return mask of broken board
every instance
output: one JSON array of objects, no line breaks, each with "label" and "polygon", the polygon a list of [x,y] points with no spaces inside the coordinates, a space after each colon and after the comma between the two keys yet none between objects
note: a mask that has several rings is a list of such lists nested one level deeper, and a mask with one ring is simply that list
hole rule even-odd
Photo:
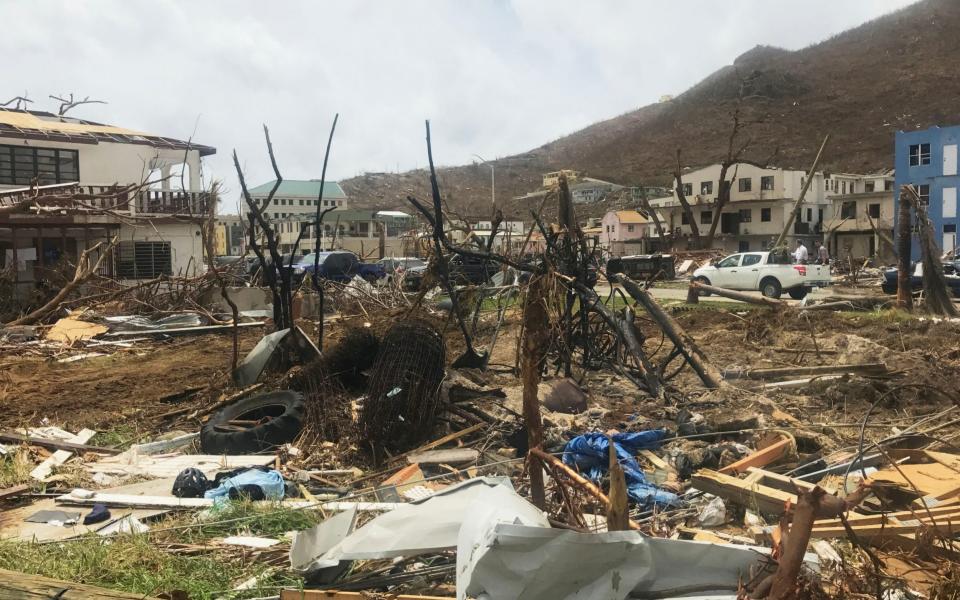
[{"label": "broken board", "polygon": [[275,463],[275,455],[177,455],[173,456],[159,455],[144,456],[126,453],[108,458],[86,466],[91,473],[139,475],[158,478],[167,477],[174,477],[187,468],[197,468],[209,477],[216,472],[244,467],[267,466]]},{"label": "broken board", "polygon": [[69,345],[76,341],[90,339],[108,332],[109,328],[106,326],[67,317],[59,320],[46,332],[45,340],[61,342]]},{"label": "broken board", "polygon": [[157,600],[156,597],[111,590],[90,585],[53,579],[37,575],[28,574],[0,569],[0,598],[13,598],[42,600],[47,599],[74,600]]},{"label": "broken board", "polygon": [[456,448],[452,449],[431,450],[408,455],[407,460],[410,464],[433,465],[448,464],[452,465],[463,464],[476,463],[479,458],[479,451],[468,448]]},{"label": "broken board", "polygon": [[[53,468],[64,464],[74,454],[68,450],[58,450],[48,457],[30,472],[30,476],[35,479],[42,481],[51,475]],[[96,435],[95,431],[88,429],[84,429],[79,432],[64,439],[69,442],[77,444],[85,444]]]}]

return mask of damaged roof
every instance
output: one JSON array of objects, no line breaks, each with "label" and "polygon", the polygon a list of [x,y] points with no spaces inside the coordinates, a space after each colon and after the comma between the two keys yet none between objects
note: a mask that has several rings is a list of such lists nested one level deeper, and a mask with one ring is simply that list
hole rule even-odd
[{"label": "damaged roof", "polygon": [[185,150],[189,148],[198,150],[202,157],[217,153],[214,147],[151,134],[139,131],[85,120],[67,116],[59,116],[49,112],[8,109],[0,109],[0,136],[79,143],[97,144],[102,141],[107,142],[149,145],[158,148]]}]

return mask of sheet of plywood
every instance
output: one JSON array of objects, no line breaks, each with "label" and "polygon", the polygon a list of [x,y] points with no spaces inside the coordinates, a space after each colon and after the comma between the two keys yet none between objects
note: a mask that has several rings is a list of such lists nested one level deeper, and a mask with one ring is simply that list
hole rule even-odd
[{"label": "sheet of plywood", "polygon": [[243,467],[266,466],[275,463],[275,455],[154,455],[146,456],[135,453],[124,453],[87,465],[87,469],[92,473],[139,475],[153,477],[174,477],[186,468],[196,468],[209,476],[219,471],[230,470]]},{"label": "sheet of plywood", "polygon": [[[70,451],[66,450],[57,450],[31,471],[30,476],[35,479],[42,481],[51,475],[53,468],[63,464],[74,454]],[[95,431],[88,429],[84,429],[64,440],[77,444],[85,444],[96,435]]]},{"label": "sheet of plywood", "polygon": [[908,464],[900,465],[896,468],[890,468],[875,472],[870,476],[869,480],[876,482],[880,481],[895,484],[910,490],[919,490],[923,496],[942,500],[960,495],[960,474],[951,467],[940,462],[925,464]]},{"label": "sheet of plywood", "polygon": [[59,320],[47,331],[45,339],[70,344],[76,341],[90,339],[110,331],[107,326],[96,324],[67,317]]},{"label": "sheet of plywood", "polygon": [[[111,521],[98,523],[91,527],[85,526],[81,523],[66,527],[37,523],[26,523],[25,519],[39,510],[56,510],[60,507],[52,497],[16,508],[0,512],[0,538],[21,540],[52,541],[66,539],[95,531],[110,524],[114,520],[130,515],[138,519],[147,519],[166,512],[160,509],[138,510],[112,510]],[[156,494],[169,494],[172,489],[174,478],[152,480],[114,488],[109,491],[120,493],[145,495]]]}]

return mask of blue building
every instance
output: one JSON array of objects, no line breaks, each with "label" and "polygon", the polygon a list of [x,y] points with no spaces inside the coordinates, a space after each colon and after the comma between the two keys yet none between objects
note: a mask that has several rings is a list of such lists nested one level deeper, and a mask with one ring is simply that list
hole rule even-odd
[{"label": "blue building", "polygon": [[[960,177],[958,173],[958,145],[960,141],[960,126],[944,127],[935,127],[925,130],[897,132],[895,142],[895,215],[898,214],[900,189],[904,185],[913,185],[925,203],[936,234],[938,243],[944,251],[954,250],[958,244],[957,231],[958,222],[957,203],[957,191],[960,186]],[[915,232],[912,247],[912,255],[916,261],[919,257],[919,241]]]}]

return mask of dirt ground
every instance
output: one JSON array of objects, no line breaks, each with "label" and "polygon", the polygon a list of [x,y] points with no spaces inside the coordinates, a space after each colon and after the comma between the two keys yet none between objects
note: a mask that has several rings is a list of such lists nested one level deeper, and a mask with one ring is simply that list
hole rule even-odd
[{"label": "dirt ground", "polygon": [[[960,400],[956,385],[960,378],[960,324],[903,318],[896,314],[812,313],[807,317],[761,309],[672,308],[676,320],[695,337],[717,368],[766,368],[799,365],[807,366],[882,361],[896,372],[892,378],[874,379],[855,377],[816,382],[788,391],[764,390],[763,395],[777,406],[757,402],[757,382],[736,381],[744,391],[725,395],[705,390],[688,368],[672,380],[667,403],[654,401],[608,370],[573,373],[588,393],[589,405],[603,410],[603,419],[593,425],[622,429],[674,425],[680,410],[698,412],[715,422],[773,413],[774,407],[804,426],[834,425],[828,433],[844,438],[857,433],[854,427],[875,402],[871,418],[877,423],[903,426]],[[150,342],[106,356],[62,364],[38,357],[0,355],[0,426],[39,425],[43,420],[72,430],[88,427],[102,431],[121,426],[152,433],[193,425],[160,416],[184,406],[202,405],[233,389],[228,379],[231,348],[230,335],[213,334],[158,343]],[[520,311],[509,311],[486,373],[481,376],[492,385],[518,389],[519,380],[513,373]],[[368,324],[379,335],[403,314],[362,315],[328,324],[325,339],[328,346],[336,344],[346,328]],[[637,324],[646,336],[645,347],[657,362],[671,345],[661,342],[660,331],[640,313]],[[448,364],[466,349],[457,328],[446,326]],[[476,346],[484,347],[492,336],[496,314],[488,313],[481,320]],[[254,346],[262,331],[244,331],[241,336],[241,357]],[[184,391],[193,392],[186,399],[170,397]]]}]

